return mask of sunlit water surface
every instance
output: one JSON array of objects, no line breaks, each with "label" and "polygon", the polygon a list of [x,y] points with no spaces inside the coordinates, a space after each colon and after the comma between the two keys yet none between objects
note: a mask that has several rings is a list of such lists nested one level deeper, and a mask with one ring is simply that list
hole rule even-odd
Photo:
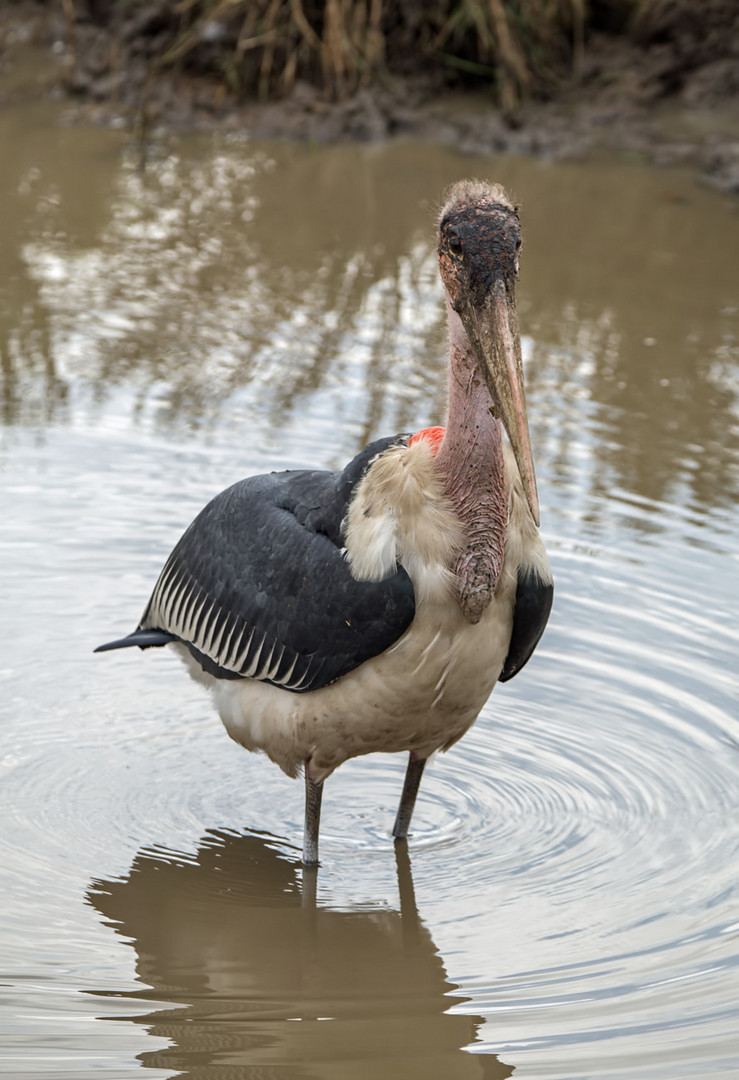
[{"label": "sunlit water surface", "polygon": [[[621,162],[549,165],[526,160],[467,158],[417,144],[312,150],[203,137],[157,144],[143,168],[122,134],[59,126],[54,115],[30,108],[5,113],[0,164],[0,408],[2,716],[0,852],[3,1076],[135,1076],[143,1068],[187,1078],[451,1078],[710,1077],[739,1074],[739,723],[738,716],[739,228],[736,207],[682,175]],[[340,465],[371,437],[440,422],[445,407],[444,329],[433,247],[434,212],[446,184],[469,173],[502,180],[520,203],[525,234],[519,302],[545,536],[556,579],[556,605],[544,640],[525,673],[496,691],[470,735],[426,770],[407,856],[388,839],[405,762],[380,756],[348,762],[327,784],[316,900],[299,867],[303,787],[229,742],[206,698],[165,651],[92,656],[93,646],[134,628],[166,553],[203,502],[238,477],[269,468]]]}]

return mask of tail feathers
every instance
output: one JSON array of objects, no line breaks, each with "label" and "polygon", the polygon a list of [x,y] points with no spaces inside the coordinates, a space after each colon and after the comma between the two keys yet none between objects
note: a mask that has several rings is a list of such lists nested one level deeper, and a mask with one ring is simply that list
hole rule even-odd
[{"label": "tail feathers", "polygon": [[176,636],[166,631],[155,629],[138,629],[124,638],[103,644],[94,649],[95,653],[136,646],[143,649],[155,646],[161,646],[177,640]]}]

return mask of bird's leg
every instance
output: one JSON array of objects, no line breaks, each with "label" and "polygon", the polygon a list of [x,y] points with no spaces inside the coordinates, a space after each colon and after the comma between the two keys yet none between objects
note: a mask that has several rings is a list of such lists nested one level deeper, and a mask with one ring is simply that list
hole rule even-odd
[{"label": "bird's leg", "polygon": [[323,787],[323,782],[316,782],[311,779],[309,772],[310,759],[305,764],[305,815],[303,853],[303,865],[308,866],[318,866],[318,842],[320,819],[321,802]]},{"label": "bird's leg", "polygon": [[426,758],[419,758],[411,751],[409,758],[402,794],[392,834],[397,840],[406,838],[412,815],[420,782],[426,762]]}]

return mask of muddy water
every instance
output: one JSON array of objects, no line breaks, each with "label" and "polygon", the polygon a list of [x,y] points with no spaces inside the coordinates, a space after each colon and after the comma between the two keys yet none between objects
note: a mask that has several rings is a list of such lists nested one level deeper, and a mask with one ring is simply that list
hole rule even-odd
[{"label": "muddy water", "polygon": [[[737,692],[739,510],[739,220],[734,206],[679,173],[650,171],[631,161],[549,165],[526,160],[465,158],[422,145],[312,149],[200,137],[159,142],[143,168],[122,133],[61,126],[53,109],[17,106],[0,117],[0,169],[1,549],[0,956],[3,1023],[0,1072],[11,1077],[156,1075],[201,1078],[450,1078],[711,1077],[739,1074],[739,727]],[[557,580],[556,605],[546,637],[525,673],[496,692],[469,737],[427,769],[407,854],[388,839],[405,763],[383,755],[347,763],[326,786],[319,881],[304,880],[299,864],[302,788],[229,741],[202,694],[165,652],[92,656],[91,647],[133,628],[168,549],[205,499],[240,476],[277,467],[339,465],[370,437],[440,422],[444,407],[444,335],[432,240],[434,207],[445,184],[468,173],[502,180],[520,201],[525,233],[519,303],[545,536]]]}]

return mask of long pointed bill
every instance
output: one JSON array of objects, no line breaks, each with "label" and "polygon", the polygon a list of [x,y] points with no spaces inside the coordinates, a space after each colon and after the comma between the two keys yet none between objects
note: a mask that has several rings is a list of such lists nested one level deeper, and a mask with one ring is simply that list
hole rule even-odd
[{"label": "long pointed bill", "polygon": [[539,525],[539,507],[532,451],[527,418],[520,337],[514,296],[508,290],[503,280],[497,279],[481,308],[471,305],[459,313],[470,341],[474,349],[493,402],[493,412],[502,422],[508,435],[520,474],[525,494],[535,523]]}]

